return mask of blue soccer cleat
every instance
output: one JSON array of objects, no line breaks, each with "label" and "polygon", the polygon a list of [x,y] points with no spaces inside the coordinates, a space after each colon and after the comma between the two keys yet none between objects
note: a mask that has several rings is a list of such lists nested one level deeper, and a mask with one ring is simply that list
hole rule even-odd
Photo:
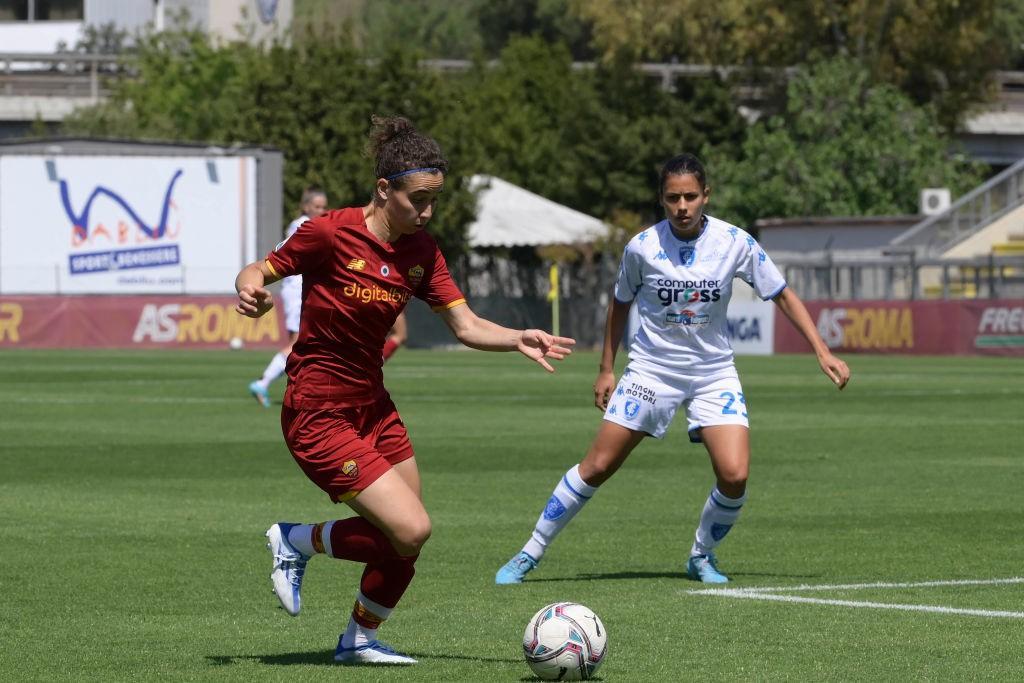
[{"label": "blue soccer cleat", "polygon": [[521,551],[497,571],[495,579],[496,584],[501,585],[505,585],[522,583],[525,575],[534,569],[538,565],[538,560],[536,560],[526,553]]},{"label": "blue soccer cleat", "polygon": [[412,665],[418,663],[416,659],[396,652],[389,646],[376,640],[361,646],[350,648],[344,648],[340,637],[334,656],[335,661],[345,664],[401,665]]},{"label": "blue soccer cleat", "polygon": [[273,568],[270,576],[274,591],[280,601],[283,608],[292,616],[297,616],[301,608],[301,584],[309,558],[298,551],[287,541],[288,531],[296,524],[280,522],[271,526],[266,532],[267,546],[273,557]]},{"label": "blue soccer cleat", "polygon": [[730,580],[718,570],[716,563],[716,557],[712,554],[700,555],[690,557],[687,566],[687,576],[691,579],[706,583],[726,583]]},{"label": "blue soccer cleat", "polygon": [[248,387],[249,391],[261,406],[265,408],[271,408],[271,403],[267,389],[260,384],[259,381],[252,381]]}]

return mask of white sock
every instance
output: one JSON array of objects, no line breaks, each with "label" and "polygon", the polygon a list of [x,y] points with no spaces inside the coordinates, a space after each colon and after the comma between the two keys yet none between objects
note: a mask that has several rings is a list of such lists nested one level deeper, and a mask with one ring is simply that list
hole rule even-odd
[{"label": "white sock", "polygon": [[746,499],[746,492],[738,498],[728,498],[715,486],[705,503],[695,535],[695,540],[689,556],[708,555],[718,545],[736,522]]},{"label": "white sock", "polygon": [[[354,617],[350,617],[349,623],[341,640],[342,648],[354,648],[364,646],[377,640],[377,628],[368,628],[358,623]],[[389,617],[393,609],[384,607],[367,598],[359,591],[357,595],[357,608],[361,607],[383,621]]]},{"label": "white sock", "polygon": [[267,389],[271,383],[285,371],[287,359],[284,355],[278,352],[272,359],[266,368],[261,378],[258,382],[264,389]]},{"label": "white sock", "polygon": [[[309,557],[322,552],[333,556],[330,541],[330,534],[334,521],[317,524],[296,524],[289,530],[287,540],[293,547],[305,556]],[[320,535],[321,549],[317,549],[313,541],[314,534],[318,526]]]},{"label": "white sock", "polygon": [[576,465],[566,472],[555,488],[545,508],[540,516],[530,539],[523,548],[524,552],[538,561],[542,558],[548,545],[571,520],[598,488],[586,484],[579,475],[579,466]]}]

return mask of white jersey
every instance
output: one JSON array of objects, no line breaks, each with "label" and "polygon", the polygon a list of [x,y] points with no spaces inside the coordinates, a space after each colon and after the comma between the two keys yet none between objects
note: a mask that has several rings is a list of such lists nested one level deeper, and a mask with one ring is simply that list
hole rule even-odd
[{"label": "white jersey", "polygon": [[[298,332],[301,307],[302,275],[287,276],[282,280],[280,293],[284,309],[286,329],[291,332]],[[285,240],[291,237],[303,223],[310,220],[308,216],[302,215],[291,222],[286,229]]]},{"label": "white jersey", "polygon": [[774,298],[787,286],[783,276],[753,237],[740,228],[706,215],[705,227],[694,240],[682,240],[675,236],[668,220],[657,223],[632,238],[625,248],[614,293],[616,299],[623,303],[635,301],[641,324],[629,345],[630,362],[640,367],[685,370],[688,374],[717,372],[732,365],[733,355],[727,332],[727,310],[734,278],[738,277],[751,285],[763,300]]}]

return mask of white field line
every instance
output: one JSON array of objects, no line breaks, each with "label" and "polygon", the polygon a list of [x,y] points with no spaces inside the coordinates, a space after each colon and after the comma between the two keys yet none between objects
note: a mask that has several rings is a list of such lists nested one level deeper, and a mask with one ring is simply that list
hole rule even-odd
[{"label": "white field line", "polygon": [[1002,618],[1024,619],[1024,612],[947,607],[947,606],[889,603],[816,598],[777,594],[783,591],[852,590],[879,588],[895,588],[899,589],[923,587],[977,585],[1003,585],[1024,583],[1024,578],[1016,577],[1006,579],[929,581],[925,582],[901,583],[884,582],[859,584],[808,585],[772,588],[761,588],[707,589],[686,591],[692,595],[702,595],[781,602],[827,605],[858,608],[881,609]]},{"label": "white field line", "polygon": [[1013,578],[993,579],[940,580],[916,582],[881,582],[850,584],[820,584],[814,585],[804,584],[793,586],[768,587],[714,588],[687,591],[692,594],[711,594],[719,592],[735,593],[740,592],[771,593],[791,591],[808,591],[823,590],[827,591],[871,589],[880,588],[908,588],[954,586],[1019,584],[1024,583],[1024,577],[1011,577]]}]

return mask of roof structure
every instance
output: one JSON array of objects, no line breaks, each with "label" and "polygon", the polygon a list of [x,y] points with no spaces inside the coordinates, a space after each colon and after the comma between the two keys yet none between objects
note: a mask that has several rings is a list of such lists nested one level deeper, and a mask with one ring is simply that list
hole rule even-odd
[{"label": "roof structure", "polygon": [[478,191],[478,216],[468,229],[470,247],[483,247],[533,246],[590,243],[606,234],[606,225],[598,219],[555,202],[494,176],[476,175],[471,178],[470,188]]}]

